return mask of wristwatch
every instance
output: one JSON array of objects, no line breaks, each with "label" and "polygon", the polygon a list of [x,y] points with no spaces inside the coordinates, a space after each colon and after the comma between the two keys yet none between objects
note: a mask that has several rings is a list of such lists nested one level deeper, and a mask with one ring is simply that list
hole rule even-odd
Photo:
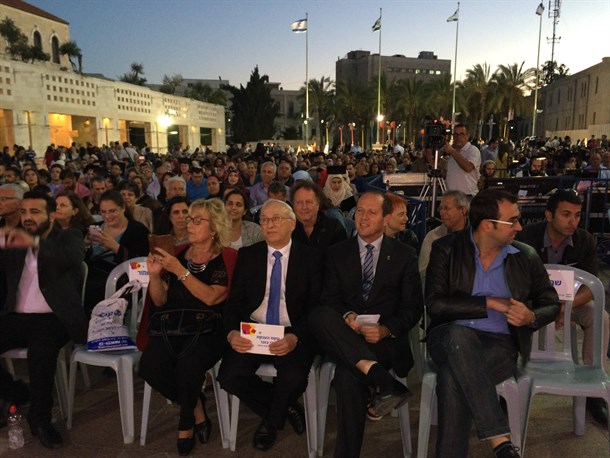
[{"label": "wristwatch", "polygon": [[538,321],[538,316],[536,312],[532,310],[533,316],[534,314],[534,319],[529,323],[528,327],[532,329],[536,330],[540,327]]}]

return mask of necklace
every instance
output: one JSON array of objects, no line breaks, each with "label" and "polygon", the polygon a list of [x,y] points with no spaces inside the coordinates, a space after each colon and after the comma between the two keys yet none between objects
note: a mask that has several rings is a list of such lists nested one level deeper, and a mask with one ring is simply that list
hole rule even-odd
[{"label": "necklace", "polygon": [[193,273],[199,273],[204,271],[207,268],[208,262],[199,264],[192,261],[190,258],[187,262],[187,269]]}]

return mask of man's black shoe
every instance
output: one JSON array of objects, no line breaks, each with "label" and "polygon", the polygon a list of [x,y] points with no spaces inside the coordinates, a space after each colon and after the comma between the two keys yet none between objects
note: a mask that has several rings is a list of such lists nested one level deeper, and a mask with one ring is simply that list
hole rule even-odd
[{"label": "man's black shoe", "polygon": [[32,429],[32,434],[37,437],[42,445],[47,448],[53,449],[61,447],[63,441],[61,436],[54,428],[50,423],[46,425],[39,426]]},{"label": "man's black shoe", "polygon": [[306,428],[306,424],[304,411],[303,406],[298,402],[297,402],[288,408],[287,419],[297,435],[301,435],[305,432]]},{"label": "man's black shoe", "polygon": [[372,406],[376,414],[382,416],[389,414],[394,409],[403,405],[412,395],[408,388],[398,381],[394,380],[391,390],[381,391],[374,395]]},{"label": "man's black shoe", "polygon": [[264,451],[270,449],[273,445],[277,437],[277,432],[275,428],[271,426],[263,420],[255,432],[253,440],[253,444],[255,448]]},{"label": "man's black shoe", "polygon": [[604,400],[599,398],[587,398],[586,405],[587,409],[597,423],[607,428],[608,422],[608,412],[606,404]]},{"label": "man's black shoe", "polygon": [[494,448],[494,458],[520,458],[519,449],[514,446],[510,441],[507,441],[502,443]]}]

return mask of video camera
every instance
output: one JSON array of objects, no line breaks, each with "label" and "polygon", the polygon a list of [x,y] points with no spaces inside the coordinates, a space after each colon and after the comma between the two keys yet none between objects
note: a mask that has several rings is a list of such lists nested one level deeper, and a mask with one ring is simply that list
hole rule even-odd
[{"label": "video camera", "polygon": [[437,150],[442,148],[446,142],[447,138],[447,130],[443,124],[435,120],[436,121],[428,121],[424,126],[424,133],[423,142],[424,148],[430,148],[434,150]]}]

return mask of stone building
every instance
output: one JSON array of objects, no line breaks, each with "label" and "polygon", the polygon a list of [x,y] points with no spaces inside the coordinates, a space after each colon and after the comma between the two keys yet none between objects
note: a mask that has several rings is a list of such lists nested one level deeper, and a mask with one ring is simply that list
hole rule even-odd
[{"label": "stone building", "polygon": [[[451,60],[445,59],[438,59],[434,53],[429,51],[421,51],[417,58],[401,55],[381,56],[381,72],[386,75],[388,81],[404,79],[418,79],[426,82],[451,73]],[[379,74],[379,54],[372,54],[368,51],[350,51],[345,58],[336,61],[336,81],[351,81],[361,86],[366,86]]]},{"label": "stone building", "polygon": [[537,125],[537,134],[551,138],[555,136],[562,137],[569,136],[574,140],[588,138],[594,134],[598,139],[603,135],[610,135],[610,57],[604,57],[601,62],[577,73],[560,79],[540,89],[540,98],[539,109],[543,111],[538,114],[540,121]]},{"label": "stone building", "polygon": [[17,144],[26,146],[30,145],[41,155],[49,144],[68,146],[72,143],[100,145],[113,141],[128,141],[138,146],[147,144],[156,152],[166,152],[171,145],[179,142],[192,148],[203,144],[216,151],[225,151],[225,124],[224,107],[158,92],[146,87],[120,82],[98,75],[80,74],[72,70],[68,57],[59,55],[59,47],[70,39],[69,25],[66,21],[21,0],[0,0],[0,19],[11,18],[32,44],[38,46],[52,57],[49,61],[29,63],[14,59],[5,53],[6,43],[0,36],[0,146]]}]

